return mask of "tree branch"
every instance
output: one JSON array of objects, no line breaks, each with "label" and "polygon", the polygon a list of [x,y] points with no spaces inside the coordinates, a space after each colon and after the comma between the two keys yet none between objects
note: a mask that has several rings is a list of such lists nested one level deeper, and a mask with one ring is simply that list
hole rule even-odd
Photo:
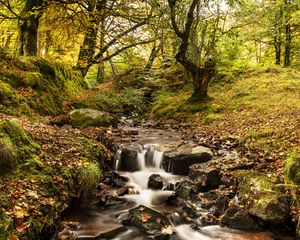
[{"label": "tree branch", "polygon": [[152,40],[147,40],[131,44],[123,47],[119,49],[113,53],[109,55],[104,58],[101,58],[92,62],[93,64],[100,63],[106,61],[107,61],[118,55],[122,52],[130,48],[140,45],[147,44],[153,42],[154,42],[153,38]]}]

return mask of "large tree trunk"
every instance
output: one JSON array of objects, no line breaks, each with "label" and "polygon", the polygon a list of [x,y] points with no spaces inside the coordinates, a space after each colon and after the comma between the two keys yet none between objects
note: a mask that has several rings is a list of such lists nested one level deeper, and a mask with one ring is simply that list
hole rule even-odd
[{"label": "large tree trunk", "polygon": [[22,18],[19,23],[19,55],[24,56],[36,56],[38,51],[38,34],[39,22],[42,15],[41,9],[42,7],[43,1],[41,0],[27,0],[25,6],[24,10],[23,8]]}]

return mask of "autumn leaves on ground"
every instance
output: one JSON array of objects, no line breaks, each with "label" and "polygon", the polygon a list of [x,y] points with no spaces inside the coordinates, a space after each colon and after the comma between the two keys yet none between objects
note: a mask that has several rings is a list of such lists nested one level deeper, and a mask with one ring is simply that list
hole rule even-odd
[{"label": "autumn leaves on ground", "polygon": [[[100,122],[111,130],[122,116],[134,118],[137,123],[143,119],[150,119],[157,122],[170,124],[174,127],[181,127],[186,134],[194,135],[198,142],[208,142],[214,139],[232,137],[237,143],[237,148],[243,156],[255,163],[256,169],[269,176],[276,176],[285,187],[287,193],[297,194],[297,186],[300,182],[298,168],[299,164],[300,108],[300,71],[296,69],[268,68],[260,70],[248,70],[232,78],[227,78],[226,82],[216,79],[211,85],[209,92],[210,98],[204,101],[196,102],[190,100],[192,90],[178,72],[179,66],[175,65],[152,78],[138,78],[133,74],[129,74],[120,79],[108,82],[90,90],[80,77],[64,66],[36,58],[29,58],[21,60],[11,58],[3,55],[0,65],[0,111],[0,239],[37,239],[44,232],[51,232],[56,226],[60,213],[69,206],[71,198],[76,198],[82,189],[93,188],[101,179],[105,166],[113,156],[108,142],[99,137],[103,129],[98,126],[86,128],[78,128],[79,120],[69,119],[70,111],[77,108],[92,108],[105,112]],[[291,210],[296,222],[296,202],[293,202]],[[186,128],[187,122],[191,127]],[[158,78],[165,78],[158,82]]]}]

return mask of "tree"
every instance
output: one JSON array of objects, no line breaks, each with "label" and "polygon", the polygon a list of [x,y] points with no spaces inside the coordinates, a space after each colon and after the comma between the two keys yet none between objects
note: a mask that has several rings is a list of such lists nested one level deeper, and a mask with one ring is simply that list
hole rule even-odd
[{"label": "tree", "polygon": [[0,16],[2,19],[17,20],[19,28],[19,41],[18,54],[22,56],[37,56],[38,34],[39,24],[45,7],[44,0],[29,0],[21,1],[1,0],[0,3],[2,11],[0,12]]},{"label": "tree", "polygon": [[200,100],[204,99],[208,97],[208,86],[209,82],[215,73],[215,65],[214,60],[210,59],[205,62],[204,67],[200,67],[197,63],[192,62],[187,56],[187,53],[190,41],[190,35],[194,20],[194,12],[200,0],[193,0],[188,9],[188,11],[183,29],[184,30],[180,30],[178,25],[176,21],[176,6],[177,0],[168,0],[169,5],[171,13],[172,26],[177,36],[181,39],[181,43],[178,51],[175,57],[178,62],[183,66],[185,70],[189,72],[191,76],[194,89],[192,99],[196,100]]}]

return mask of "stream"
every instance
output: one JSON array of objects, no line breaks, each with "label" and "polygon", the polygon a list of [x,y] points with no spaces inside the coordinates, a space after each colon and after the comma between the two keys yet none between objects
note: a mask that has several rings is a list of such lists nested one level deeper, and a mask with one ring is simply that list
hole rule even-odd
[{"label": "stream", "polygon": [[[181,141],[181,137],[175,131],[171,132],[166,132],[162,130],[141,128],[136,130],[138,130],[137,141],[133,143],[133,147],[138,151],[134,164],[136,165],[136,171],[123,171],[120,156],[116,162],[116,172],[123,177],[127,179],[127,192],[117,198],[123,200],[119,203],[100,209],[91,208],[80,208],[72,209],[64,216],[64,220],[69,223],[74,223],[72,230],[68,234],[69,238],[64,238],[60,237],[60,239],[103,239],[126,240],[161,239],[144,233],[134,226],[123,226],[122,221],[127,218],[129,209],[142,205],[150,208],[162,214],[167,215],[172,224],[172,229],[173,233],[169,239],[174,240],[241,240],[259,240],[286,239],[277,236],[276,239],[271,232],[244,232],[220,227],[216,225],[195,227],[195,225],[182,220],[180,206],[168,200],[174,196],[174,190],[168,190],[170,185],[176,186],[176,182],[182,181],[188,177],[173,174],[164,170],[163,163],[164,150],[168,151],[172,151],[170,146],[175,146]],[[163,188],[154,190],[148,187],[148,178],[154,174],[158,174],[163,180]],[[134,131],[137,129],[125,128],[126,131]],[[184,143],[191,146],[193,141],[188,141]],[[61,237],[65,230],[60,233]]]}]

